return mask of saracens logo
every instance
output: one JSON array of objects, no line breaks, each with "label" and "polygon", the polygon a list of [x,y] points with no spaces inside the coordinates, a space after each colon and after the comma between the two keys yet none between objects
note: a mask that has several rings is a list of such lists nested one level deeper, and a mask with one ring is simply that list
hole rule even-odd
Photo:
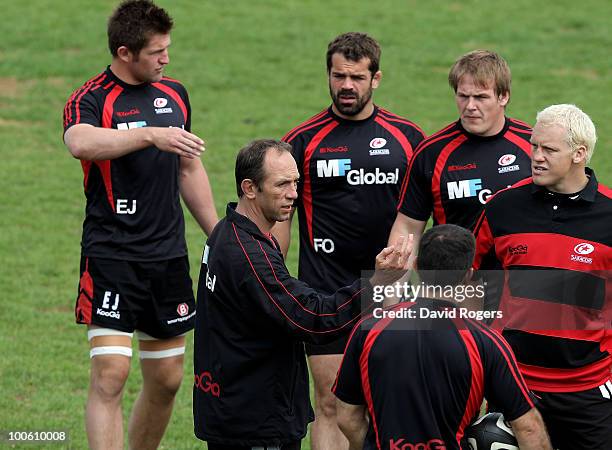
[{"label": "saracens logo", "polygon": [[591,254],[595,249],[594,245],[584,242],[576,245],[573,249],[576,254],[572,254],[570,257],[571,261],[583,263],[588,264],[592,264],[593,260],[591,257],[584,256]]},{"label": "saracens logo", "polygon": [[177,313],[182,317],[186,316],[189,312],[189,308],[187,304],[186,303],[182,303],[178,305],[177,309]]},{"label": "saracens logo", "polygon": [[594,246],[588,243],[580,243],[574,247],[574,252],[579,254],[582,255],[586,255],[591,253],[595,250]]},{"label": "saracens logo", "polygon": [[503,155],[499,158],[498,163],[501,166],[507,166],[511,164],[516,160],[516,156],[512,154],[507,154]]},{"label": "saracens logo", "polygon": [[169,101],[165,98],[155,98],[154,102],[153,103],[155,108],[162,108],[166,106],[168,102]]},{"label": "saracens logo", "polygon": [[370,142],[370,148],[376,149],[381,148],[385,146],[387,142],[386,139],[378,137],[373,139]]},{"label": "saracens logo", "polygon": [[503,173],[511,172],[520,170],[520,166],[517,164],[513,164],[516,160],[516,155],[510,154],[504,154],[499,158],[498,163],[500,167],[498,167],[498,173],[502,174]]}]

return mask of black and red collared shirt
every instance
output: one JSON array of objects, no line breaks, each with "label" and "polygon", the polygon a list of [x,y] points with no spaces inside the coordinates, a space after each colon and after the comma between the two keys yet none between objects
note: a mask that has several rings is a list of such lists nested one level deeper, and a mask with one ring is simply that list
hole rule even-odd
[{"label": "black and red collared shirt", "polygon": [[408,120],[376,106],[368,119],[358,121],[341,119],[328,108],[287,133],[283,140],[291,145],[301,176],[297,205],[300,233],[299,278],[316,288],[331,292],[360,276],[362,270],[371,270],[377,253],[386,246],[389,233],[396,215],[396,207],[402,187],[407,183],[406,172],[414,150],[424,137],[420,128]]},{"label": "black and red collared shirt", "polygon": [[444,448],[449,450],[460,449],[465,429],[478,414],[484,397],[497,404],[507,420],[515,420],[533,408],[534,404],[509,345],[499,334],[479,322],[461,317],[460,309],[450,303],[437,300],[419,299],[414,303],[401,303],[385,310],[386,314],[395,313],[395,317],[368,318],[356,325],[352,333],[333,390],[336,396],[345,403],[367,406],[370,418],[364,449]]},{"label": "black and red collared shirt", "polygon": [[553,193],[534,184],[531,178],[521,181],[511,188],[500,192],[488,202],[476,228],[477,240],[476,268],[483,269],[500,262],[506,271],[500,307],[504,317],[492,325],[504,328],[503,334],[514,349],[521,370],[531,389],[550,392],[572,392],[590,389],[603,384],[610,379],[612,336],[610,328],[612,248],[612,212],[611,189],[598,183],[593,172],[586,168],[589,179],[587,186],[578,194],[572,196]]},{"label": "black and red collared shirt", "polygon": [[527,124],[507,117],[501,132],[493,136],[479,136],[466,132],[459,121],[451,124],[422,142],[417,149],[410,165],[408,182],[403,188],[398,206],[399,212],[415,220],[427,221],[433,211],[434,224],[452,223],[471,230],[482,211],[483,205],[492,194],[530,176],[531,130]]},{"label": "black and red collared shirt", "polygon": [[[151,146],[112,160],[81,161],[84,174],[84,187],[87,200],[85,220],[83,226],[82,249],[85,256],[138,261],[150,261],[168,259],[185,255],[187,251],[184,236],[184,219],[179,197],[179,186],[178,182],[180,159],[178,155],[161,151]],[[74,125],[82,123],[104,128],[123,130],[147,126],[164,127],[181,127],[190,132],[190,106],[186,89],[177,81],[165,77],[160,82],[131,85],[119,79],[108,69],[91,79],[71,95],[64,109],[64,131]]]}]

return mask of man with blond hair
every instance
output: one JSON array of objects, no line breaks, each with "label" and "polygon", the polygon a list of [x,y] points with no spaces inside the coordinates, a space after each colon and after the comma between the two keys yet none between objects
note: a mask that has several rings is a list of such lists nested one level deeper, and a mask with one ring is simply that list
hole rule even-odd
[{"label": "man with blond hair", "polygon": [[538,113],[531,140],[532,152],[531,177],[496,195],[488,202],[476,228],[477,240],[476,268],[485,269],[498,262],[506,271],[500,306],[503,318],[498,324],[514,351],[521,371],[528,386],[539,398],[538,407],[542,414],[555,448],[577,450],[612,449],[612,333],[610,327],[610,270],[612,266],[612,190],[598,182],[593,171],[586,166],[592,156],[596,141],[595,127],[589,117],[575,105],[552,105]]}]

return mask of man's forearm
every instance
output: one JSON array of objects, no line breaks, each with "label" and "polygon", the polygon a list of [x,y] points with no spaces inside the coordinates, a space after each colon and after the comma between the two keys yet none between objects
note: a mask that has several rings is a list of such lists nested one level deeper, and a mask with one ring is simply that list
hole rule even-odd
[{"label": "man's forearm", "polygon": [[115,159],[130,153],[147,147],[152,145],[152,128],[143,127],[131,130],[120,130],[96,127],[90,125],[78,124],[67,130],[65,137],[65,142],[71,154],[76,158],[83,160],[104,160]]},{"label": "man's forearm", "polygon": [[181,195],[191,213],[205,233],[209,236],[218,221],[218,218],[214,202],[212,191],[207,173],[199,159],[187,160],[182,157],[181,162],[180,189]]}]

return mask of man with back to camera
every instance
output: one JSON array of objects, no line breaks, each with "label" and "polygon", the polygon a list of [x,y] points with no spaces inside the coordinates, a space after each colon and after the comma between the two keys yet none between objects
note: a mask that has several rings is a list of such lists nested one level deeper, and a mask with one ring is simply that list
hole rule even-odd
[{"label": "man with back to camera", "polygon": [[562,450],[602,450],[612,448],[612,344],[610,290],[612,259],[612,206],[610,189],[598,182],[593,171],[586,166],[594,153],[597,130],[589,117],[575,105],[552,105],[538,113],[531,140],[532,150],[531,177],[496,195],[488,202],[476,228],[477,242],[476,268],[483,269],[496,262],[507,270],[501,305],[504,320],[498,322],[514,351],[527,384],[540,399],[538,404],[555,447]]},{"label": "man with back to camera", "polygon": [[416,243],[424,230],[428,219],[433,214],[434,225],[450,223],[459,225],[471,230],[480,214],[484,204],[490,195],[530,175],[530,142],[531,129],[524,123],[505,116],[505,109],[510,100],[511,72],[505,60],[493,51],[477,50],[465,54],[454,63],[449,74],[449,83],[455,93],[455,100],[460,116],[459,120],[447,126],[421,143],[414,154],[409,170],[409,179],[401,193],[398,213],[388,240],[392,243],[397,236],[412,233]]},{"label": "man with back to camera", "polygon": [[[379,67],[381,50],[376,40],[364,33],[350,32],[338,36],[329,44],[327,52],[327,71],[332,105],[288,133],[282,140],[291,144],[303,182],[297,204],[300,234],[299,279],[328,295],[360,276],[361,271],[370,269],[376,255],[384,247],[395,216],[401,187],[405,184],[408,165],[414,150],[424,137],[423,131],[413,123],[374,104],[372,98],[373,90],[378,87],[382,77]],[[312,450],[346,450],[348,443],[336,425],[334,397],[331,390],[346,343],[346,335],[327,345],[305,344],[315,388],[315,420],[311,432]],[[280,224],[273,231],[279,238],[283,252],[288,253],[291,220]]]},{"label": "man with back to camera", "polygon": [[305,283],[290,276],[278,244],[270,232],[276,222],[288,220],[297,196],[298,169],[288,144],[272,140],[258,140],[249,144],[238,153],[235,172],[238,203],[228,204],[226,217],[216,226],[204,249],[199,283],[194,346],[194,424],[196,437],[207,442],[209,450],[298,449],[313,415],[309,400],[309,385],[303,342],[323,343],[349,332],[362,310],[370,304],[372,287],[396,279],[405,272],[411,247],[411,239],[400,239],[397,246],[385,248],[376,257],[376,271],[369,281],[359,279],[329,295],[318,292]]},{"label": "man with back to camera", "polygon": [[168,49],[173,22],[167,12],[149,1],[131,0],[120,4],[108,21],[108,40],[112,58],[110,66],[73,93],[64,109],[64,140],[71,154],[82,162],[87,203],[83,233],[79,292],[75,311],[77,323],[87,324],[90,345],[91,375],[86,411],[86,427],[90,449],[123,449],[123,422],[121,401],[130,366],[133,331],[138,333],[143,385],[130,417],[128,433],[129,448],[146,449],[158,447],[171,415],[175,395],[182,380],[186,333],[193,328],[195,308],[184,234],[184,222],[179,193],[203,230],[209,234],[217,221],[209,180],[200,159],[204,142],[191,132],[191,110],[186,90],[179,82],[162,76],[169,61]]},{"label": "man with back to camera", "polygon": [[[552,450],[544,425],[521,375],[511,350],[501,336],[477,321],[462,317],[461,306],[445,287],[458,288],[470,280],[475,249],[473,234],[457,225],[443,224],[427,231],[421,239],[416,264],[423,288],[414,302],[401,303],[383,310],[376,318],[369,316],[356,325],[351,334],[334,389],[338,402],[338,423],[350,442],[350,449],[438,449],[457,450],[468,447],[461,443],[466,428],[478,414],[484,397],[495,400],[511,425],[522,450]],[[437,296],[434,287],[443,287],[444,295]],[[431,318],[433,313],[439,314],[438,318]]]}]

